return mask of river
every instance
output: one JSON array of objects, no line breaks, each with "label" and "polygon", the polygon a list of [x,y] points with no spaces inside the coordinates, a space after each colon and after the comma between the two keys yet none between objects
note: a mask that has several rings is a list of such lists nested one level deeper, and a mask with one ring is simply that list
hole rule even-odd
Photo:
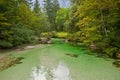
[{"label": "river", "polygon": [[[120,80],[120,68],[116,68],[116,67],[112,65],[112,63],[114,60],[109,58],[105,59],[103,58],[97,57],[94,55],[89,55],[86,53],[90,53],[90,52],[82,47],[79,47],[73,46],[67,43],[62,43],[59,39],[55,39],[55,43],[53,44],[47,44],[42,47],[39,47],[31,49],[19,51],[13,51],[4,53],[4,54],[11,55],[18,57],[24,57],[21,64],[18,64],[2,71],[0,71],[0,80]],[[77,54],[80,56],[76,57],[72,57],[65,54]]]}]

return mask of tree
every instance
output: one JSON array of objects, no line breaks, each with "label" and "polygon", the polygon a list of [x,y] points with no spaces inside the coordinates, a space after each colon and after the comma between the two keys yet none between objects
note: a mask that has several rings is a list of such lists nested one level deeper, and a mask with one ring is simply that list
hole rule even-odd
[{"label": "tree", "polygon": [[48,20],[51,25],[50,31],[51,30],[52,30],[55,31],[53,30],[57,31],[57,29],[56,22],[55,22],[57,10],[59,9],[59,5],[58,0],[44,0],[44,7],[46,11],[47,17],[48,15]]},{"label": "tree", "polygon": [[[96,0],[98,1],[92,0],[78,0],[78,4],[72,4],[76,6],[70,10],[74,12],[72,12],[72,17],[69,18],[67,22],[68,22],[70,27],[70,24],[74,24],[71,26],[74,26],[72,30],[75,29],[77,29],[77,30],[79,34],[80,35],[76,37],[81,37],[79,38],[80,40],[78,41],[82,42],[88,46],[91,44],[95,44],[98,50],[96,50],[100,53],[107,53],[109,55],[113,55],[113,53],[119,53],[120,51],[120,38],[118,38],[118,34],[120,31],[118,27],[119,26],[118,22],[120,22],[120,15],[118,15],[120,11],[120,7],[118,6],[120,3],[119,1],[111,0]],[[77,31],[73,32],[75,33]],[[75,34],[75,35],[79,35],[77,34]],[[75,24],[74,22],[75,19]],[[79,28],[78,30],[77,27]]]},{"label": "tree", "polygon": [[61,8],[57,11],[56,18],[57,30],[60,31],[64,31],[65,29],[64,23],[67,19],[68,15],[68,11],[70,11],[66,8]]},{"label": "tree", "polygon": [[37,0],[35,2],[33,11],[34,11],[36,15],[39,15],[40,13],[40,8],[39,1]]},{"label": "tree", "polygon": [[74,15],[77,10],[77,4],[73,4],[70,9],[68,15],[68,21],[67,19],[65,23],[66,27],[66,30],[71,33],[73,33],[79,30],[78,26],[76,24],[78,21],[78,17],[77,19]]},{"label": "tree", "polygon": [[17,4],[17,1],[11,0],[7,1],[3,0],[0,4],[0,9],[1,7],[0,14],[0,18],[1,16],[0,21],[0,37],[1,35],[0,40],[0,47],[11,47],[12,46],[12,42],[10,38],[10,37],[12,33],[11,29],[18,20],[18,16],[17,11],[18,13],[17,8],[18,8],[16,2]]},{"label": "tree", "polygon": [[21,0],[21,2],[16,0],[11,0],[7,1],[3,0],[4,1],[0,2],[0,9],[1,7],[0,14],[0,27],[1,25],[0,30],[0,48],[8,48],[20,45],[26,43],[32,42],[34,38],[33,36],[35,36],[40,33],[37,32],[40,32],[40,28],[39,28],[40,23],[40,19],[33,13],[29,6],[26,2],[28,0]]}]

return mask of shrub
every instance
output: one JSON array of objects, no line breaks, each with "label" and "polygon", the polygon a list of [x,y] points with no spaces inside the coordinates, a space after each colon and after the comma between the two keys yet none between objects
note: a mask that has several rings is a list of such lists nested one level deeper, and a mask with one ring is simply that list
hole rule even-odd
[{"label": "shrub", "polygon": [[52,38],[57,38],[57,32],[56,31],[52,31],[51,34]]},{"label": "shrub", "polygon": [[70,34],[69,33],[67,38],[69,39],[69,41],[76,42],[81,42],[80,33],[81,32],[75,32],[77,33]]},{"label": "shrub", "polygon": [[67,38],[68,34],[67,32],[61,32],[51,31],[53,32],[49,32],[41,33],[41,37],[52,38],[50,37],[55,38]]},{"label": "shrub", "polygon": [[112,57],[113,55],[113,54],[117,52],[117,48],[115,47],[109,46],[109,47],[105,49],[105,51],[108,55]]},{"label": "shrub", "polygon": [[10,48],[16,46],[17,46],[27,43],[31,43],[36,40],[35,39],[34,31],[28,28],[28,26],[18,24],[20,25],[13,27],[12,27],[10,31],[6,31],[6,33],[4,30],[4,36],[3,34],[4,38],[1,40],[0,41],[0,48]]},{"label": "shrub", "polygon": [[13,46],[13,44],[11,42],[5,41],[0,40],[0,48],[9,48]]},{"label": "shrub", "polygon": [[57,34],[56,32],[56,37],[59,38],[67,38],[68,33],[66,32],[58,32]]},{"label": "shrub", "polygon": [[49,32],[45,32],[40,34],[42,35],[39,37],[51,38],[52,36],[53,35]]},{"label": "shrub", "polygon": [[15,46],[20,45],[26,43],[31,43],[34,39],[34,32],[26,27],[27,26],[22,26],[20,27],[16,27],[12,29],[13,33],[11,37],[9,38],[11,38],[13,43],[11,43]]}]

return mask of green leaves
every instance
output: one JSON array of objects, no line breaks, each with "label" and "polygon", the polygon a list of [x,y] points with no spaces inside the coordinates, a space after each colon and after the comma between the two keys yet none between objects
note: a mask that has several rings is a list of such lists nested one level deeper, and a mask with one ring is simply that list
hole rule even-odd
[{"label": "green leaves", "polygon": [[60,7],[59,6],[58,0],[44,0],[44,6],[46,13],[48,17],[48,20],[50,24],[50,31],[57,31],[56,21],[55,23],[56,20],[56,16],[57,12],[58,11]]},{"label": "green leaves", "polygon": [[39,36],[41,31],[40,26],[41,28],[41,24],[43,24],[41,19],[44,19],[40,17],[43,15],[41,15],[37,16],[30,8],[27,1],[25,0],[11,0],[7,1],[2,1],[0,4],[0,8],[3,8],[0,11],[0,48],[9,48],[11,47],[20,45],[26,43],[32,43],[30,42],[34,41],[34,36]]},{"label": "green leaves", "polygon": [[64,23],[67,19],[68,13],[68,9],[66,8],[62,8],[58,10],[56,15],[56,19],[57,27],[58,31],[63,31],[65,28]]},{"label": "green leaves", "polygon": [[[73,32],[74,28],[75,29],[77,30],[71,35],[73,35],[71,39],[74,41],[74,40],[79,39],[79,41],[85,43],[87,45],[95,44],[98,49],[98,52],[101,53],[106,53],[111,55],[112,57],[112,54],[118,52],[120,49],[120,38],[118,36],[120,32],[120,20],[119,16],[120,18],[119,12],[120,14],[120,8],[118,4],[120,4],[120,2],[115,0],[97,0],[99,1],[91,0],[78,0],[79,3],[74,3],[71,9],[69,10],[72,12],[68,14],[70,14],[69,18],[66,22],[69,27],[69,30],[71,27],[71,31],[69,32]],[[80,35],[78,37],[76,33],[77,31]]]}]

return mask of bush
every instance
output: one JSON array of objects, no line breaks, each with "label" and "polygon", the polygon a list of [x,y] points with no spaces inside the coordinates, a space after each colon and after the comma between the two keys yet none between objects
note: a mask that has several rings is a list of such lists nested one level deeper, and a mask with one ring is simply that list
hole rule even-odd
[{"label": "bush", "polygon": [[81,42],[80,33],[81,32],[75,32],[77,33],[70,34],[69,33],[67,38],[69,39],[69,41],[76,42]]},{"label": "bush", "polygon": [[9,48],[13,46],[13,44],[7,41],[4,41],[0,40],[0,48]]},{"label": "bush", "polygon": [[4,35],[2,36],[4,36],[3,40],[0,40],[0,48],[10,48],[16,46],[17,46],[27,43],[31,43],[35,41],[35,38],[34,31],[28,28],[28,26],[18,24],[20,25],[13,27],[12,27],[10,31],[6,31],[6,33],[4,30]]},{"label": "bush", "polygon": [[57,38],[57,32],[56,31],[52,31],[51,34],[52,38]]},{"label": "bush", "polygon": [[115,52],[116,55],[117,49],[117,48],[110,46],[109,47],[105,49],[105,51],[108,55],[112,57]]},{"label": "bush", "polygon": [[26,43],[32,43],[32,42],[34,39],[34,32],[26,27],[27,26],[23,26],[19,27],[16,27],[12,29],[13,33],[11,37],[12,41],[12,44],[15,46],[20,45]]},{"label": "bush", "polygon": [[68,33],[66,32],[58,32],[57,34],[56,32],[56,37],[59,38],[67,38]]},{"label": "bush", "polygon": [[68,34],[67,32],[61,32],[51,31],[53,32],[49,32],[41,33],[41,37],[52,38],[50,37],[55,38],[67,38]]},{"label": "bush", "polygon": [[53,35],[49,32],[44,32],[46,33],[41,33],[41,36],[39,37],[51,38],[52,36]]}]

